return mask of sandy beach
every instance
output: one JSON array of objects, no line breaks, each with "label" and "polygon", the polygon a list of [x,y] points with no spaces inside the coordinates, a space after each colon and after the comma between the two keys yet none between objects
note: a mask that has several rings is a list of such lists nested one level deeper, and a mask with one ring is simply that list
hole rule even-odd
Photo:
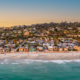
[{"label": "sandy beach", "polygon": [[30,59],[43,60],[67,60],[80,59],[80,52],[64,52],[66,53],[62,52],[54,52],[56,53],[51,52],[47,53],[49,52],[43,53],[45,52],[36,52],[38,53],[34,52],[26,52],[28,53],[22,52],[18,52],[20,53],[10,53],[0,54],[0,59],[10,58],[13,59],[19,59],[23,58]]}]

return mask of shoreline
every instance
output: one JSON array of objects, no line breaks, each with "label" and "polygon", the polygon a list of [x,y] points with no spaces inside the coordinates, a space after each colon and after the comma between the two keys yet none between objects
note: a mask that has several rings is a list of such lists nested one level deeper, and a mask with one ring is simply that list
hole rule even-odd
[{"label": "shoreline", "polygon": [[33,53],[79,53],[80,51],[46,51],[38,52],[40,51],[36,51],[32,52],[14,52],[2,53],[4,54],[8,54],[19,53],[23,53],[21,54],[26,53],[24,54]]},{"label": "shoreline", "polygon": [[78,51],[79,52],[74,51],[76,52],[73,51],[69,52],[71,51],[67,52],[54,52],[56,53],[50,52],[45,52],[47,53],[43,52],[36,52],[38,53],[34,52],[25,52],[27,53],[23,52],[11,53],[0,54],[0,59],[4,59],[8,58],[13,59],[28,59],[41,60],[69,60],[80,59],[80,52]]}]

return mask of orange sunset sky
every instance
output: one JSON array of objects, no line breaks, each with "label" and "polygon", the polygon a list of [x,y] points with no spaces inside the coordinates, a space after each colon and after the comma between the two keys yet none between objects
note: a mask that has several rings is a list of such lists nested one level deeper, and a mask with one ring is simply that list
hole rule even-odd
[{"label": "orange sunset sky", "polygon": [[72,0],[74,1],[70,0],[0,0],[0,27],[8,27],[16,25],[29,25],[39,23],[43,23],[47,22],[45,23],[54,22],[60,22],[64,21],[71,22],[76,22],[76,21],[80,22],[80,12],[79,10],[80,6],[79,4],[80,0]]}]

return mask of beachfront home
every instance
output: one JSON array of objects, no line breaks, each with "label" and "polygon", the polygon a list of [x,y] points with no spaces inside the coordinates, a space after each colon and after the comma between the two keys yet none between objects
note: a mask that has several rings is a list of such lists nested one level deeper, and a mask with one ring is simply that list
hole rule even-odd
[{"label": "beachfront home", "polygon": [[19,50],[19,52],[23,52],[23,47],[20,47]]},{"label": "beachfront home", "polygon": [[43,46],[43,50],[48,50],[48,47],[47,46]]},{"label": "beachfront home", "polygon": [[68,47],[59,47],[59,51],[68,51]]},{"label": "beachfront home", "polygon": [[29,49],[30,52],[34,52],[36,50],[35,47],[31,46]]},{"label": "beachfront home", "polygon": [[53,51],[53,46],[48,46],[48,50],[51,51]]},{"label": "beachfront home", "polygon": [[4,50],[1,46],[0,48],[0,54],[3,54],[4,52]]},{"label": "beachfront home", "polygon": [[9,48],[5,48],[5,52],[7,53],[11,51],[10,50]]},{"label": "beachfront home", "polygon": [[11,53],[14,53],[15,51],[15,49],[11,49]]},{"label": "beachfront home", "polygon": [[64,51],[68,51],[68,47],[64,47],[63,49]]},{"label": "beachfront home", "polygon": [[58,51],[60,49],[56,46],[54,46],[53,49],[54,51]]},{"label": "beachfront home", "polygon": [[43,47],[38,46],[37,49],[37,51],[43,51]]},{"label": "beachfront home", "polygon": [[28,52],[29,50],[28,46],[27,48],[26,46],[24,49],[24,52]]},{"label": "beachfront home", "polygon": [[63,51],[63,47],[59,47],[59,51]]},{"label": "beachfront home", "polygon": [[80,51],[80,46],[75,45],[73,48],[79,51]]}]

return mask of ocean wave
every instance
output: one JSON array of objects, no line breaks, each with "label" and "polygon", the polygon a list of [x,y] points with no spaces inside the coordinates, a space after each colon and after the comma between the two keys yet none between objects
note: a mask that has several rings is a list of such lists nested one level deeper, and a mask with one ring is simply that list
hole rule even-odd
[{"label": "ocean wave", "polygon": [[60,64],[72,62],[76,62],[80,63],[80,59],[72,60],[40,60],[28,59],[23,59],[11,61],[10,59],[3,59],[5,60],[1,60],[0,63],[1,64],[29,64],[34,62],[38,62],[39,63],[40,62],[45,63],[49,63],[50,62]]}]

